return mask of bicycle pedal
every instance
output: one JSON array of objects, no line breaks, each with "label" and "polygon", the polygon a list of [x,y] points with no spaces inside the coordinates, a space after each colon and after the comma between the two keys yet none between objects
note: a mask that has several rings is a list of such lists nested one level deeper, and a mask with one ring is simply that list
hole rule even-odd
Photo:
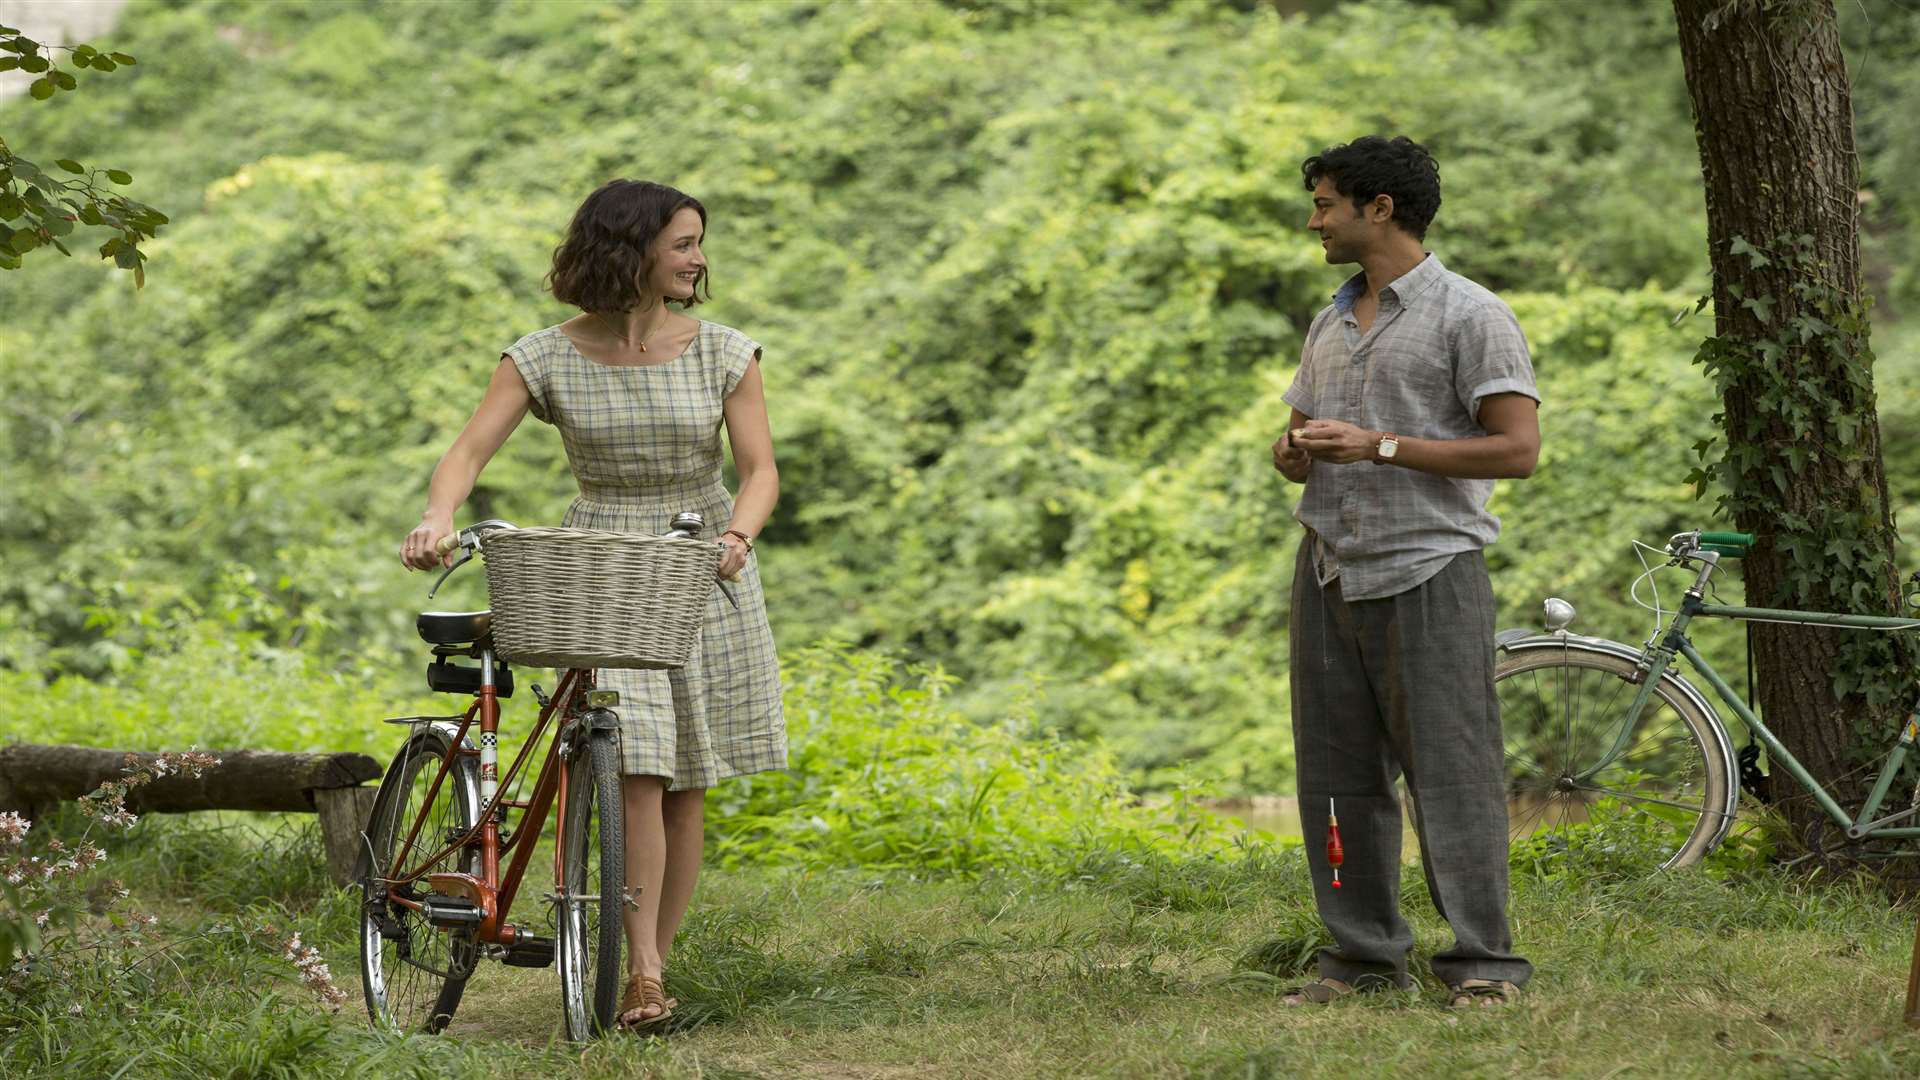
[{"label": "bicycle pedal", "polygon": [[506,947],[500,958],[505,965],[530,968],[542,968],[551,966],[555,962],[556,946],[554,938],[528,935]]},{"label": "bicycle pedal", "polygon": [[476,927],[485,919],[485,913],[480,906],[467,899],[436,894],[431,894],[421,900],[421,911],[431,925],[444,928],[459,928]]}]

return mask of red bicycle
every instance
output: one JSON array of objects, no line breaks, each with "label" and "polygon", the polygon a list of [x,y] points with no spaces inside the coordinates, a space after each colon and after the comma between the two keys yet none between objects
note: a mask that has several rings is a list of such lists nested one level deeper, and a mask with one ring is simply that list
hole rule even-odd
[{"label": "red bicycle", "polygon": [[[626,973],[623,919],[626,892],[615,691],[596,690],[592,668],[565,669],[550,697],[536,684],[529,687],[541,708],[529,735],[503,776],[498,769],[500,702],[515,692],[512,666],[495,653],[492,611],[421,613],[415,626],[433,650],[426,681],[433,691],[470,695],[473,701],[458,715],[398,717],[387,721],[410,729],[379,788],[364,835],[365,847],[357,876],[361,889],[361,972],[367,1008],[375,1024],[404,1032],[438,1032],[446,1027],[483,958],[523,967],[558,966],[566,1035],[583,1041],[613,1028]],[[546,934],[507,919],[556,804]],[[516,528],[508,522],[488,519],[444,539],[441,553],[462,550],[428,595],[483,548],[487,535]],[[703,525],[698,513],[675,516],[669,537],[692,539]],[[531,793],[515,798],[541,748]]]}]

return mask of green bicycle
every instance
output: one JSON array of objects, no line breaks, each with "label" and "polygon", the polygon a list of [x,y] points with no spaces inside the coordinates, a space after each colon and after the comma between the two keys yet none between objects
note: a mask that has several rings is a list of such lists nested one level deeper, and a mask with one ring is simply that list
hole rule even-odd
[{"label": "green bicycle", "polygon": [[1675,535],[1666,543],[1667,567],[1685,567],[1695,574],[1677,611],[1641,648],[1569,632],[1575,609],[1561,599],[1546,601],[1546,633],[1512,629],[1497,634],[1496,686],[1506,735],[1511,838],[1571,839],[1604,804],[1634,816],[1672,850],[1662,867],[1695,864],[1725,840],[1735,823],[1740,787],[1737,755],[1722,719],[1708,698],[1675,668],[1682,657],[1751,733],[1774,767],[1795,778],[1839,830],[1850,853],[1859,858],[1912,857],[1920,851],[1889,846],[1920,836],[1920,785],[1908,805],[1879,817],[1891,787],[1920,734],[1920,703],[1885,756],[1865,802],[1852,814],[1795,758],[1685,635],[1693,619],[1711,618],[1886,631],[1920,630],[1920,619],[1730,606],[1706,602],[1705,595],[1722,558],[1743,558],[1755,541],[1748,533],[1692,531]]}]

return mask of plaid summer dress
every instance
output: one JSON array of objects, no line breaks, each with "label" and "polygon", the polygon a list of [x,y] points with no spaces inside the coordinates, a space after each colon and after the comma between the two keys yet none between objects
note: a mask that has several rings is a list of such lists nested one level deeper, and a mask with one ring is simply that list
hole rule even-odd
[{"label": "plaid summer dress", "polygon": [[[668,532],[673,515],[686,510],[702,513],[709,539],[727,527],[733,502],[722,481],[722,404],[760,352],[759,344],[731,327],[702,321],[693,342],[672,361],[653,365],[605,365],[587,359],[557,325],[526,335],[505,351],[530,391],[532,415],[558,428],[580,493],[562,520],[565,527],[658,534]],[[750,554],[738,582],[729,583],[738,608],[716,589],[709,601],[701,638],[685,668],[672,671],[601,669],[598,686],[618,691],[622,773],[666,777],[672,790],[710,787],[726,777],[786,767],[786,740],[778,667],[755,558]]]}]

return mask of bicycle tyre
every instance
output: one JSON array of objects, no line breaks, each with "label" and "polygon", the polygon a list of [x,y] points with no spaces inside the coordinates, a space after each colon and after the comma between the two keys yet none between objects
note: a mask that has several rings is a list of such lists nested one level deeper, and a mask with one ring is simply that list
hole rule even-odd
[{"label": "bicycle tyre", "polygon": [[[479,852],[474,846],[452,851],[427,867],[418,862],[473,826],[479,812],[478,773],[469,759],[454,752],[451,734],[431,728],[413,733],[393,760],[374,801],[356,877],[363,891],[360,915],[361,986],[374,1025],[405,1033],[438,1033],[447,1026],[462,997],[479,952],[471,931],[434,928],[420,913],[389,901],[383,881],[420,872],[420,877],[401,889],[409,900],[426,894],[425,872],[479,873]],[[405,839],[425,805],[425,799],[441,764],[452,752],[454,760],[434,797],[406,867],[392,867],[394,848]]]},{"label": "bicycle tyre", "polygon": [[1653,692],[1621,757],[1587,781],[1577,775],[1605,757],[1620,731],[1618,716],[1630,706],[1638,688],[1636,663],[1623,656],[1577,644],[1553,645],[1507,651],[1497,662],[1495,680],[1505,732],[1511,842],[1543,838],[1560,850],[1577,843],[1596,803],[1608,798],[1633,811],[1643,840],[1665,852],[1662,870],[1698,863],[1723,837],[1737,794],[1727,770],[1722,729],[1672,678],[1664,677]]},{"label": "bicycle tyre", "polygon": [[567,762],[568,794],[561,811],[561,881],[556,913],[557,954],[567,1038],[584,1042],[615,1028],[618,1005],[625,981],[623,900],[625,887],[623,810],[616,732],[598,727],[587,730],[571,744]]}]

